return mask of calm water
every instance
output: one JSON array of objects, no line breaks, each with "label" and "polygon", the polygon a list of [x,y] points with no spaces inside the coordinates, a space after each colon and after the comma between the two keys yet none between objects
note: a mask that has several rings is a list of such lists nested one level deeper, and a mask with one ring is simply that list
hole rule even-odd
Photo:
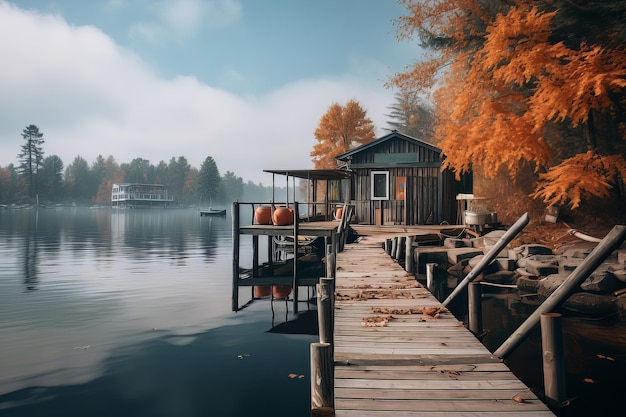
[{"label": "calm water", "polygon": [[[0,416],[250,416],[254,415],[291,416],[310,416],[309,345],[318,340],[314,307],[304,301],[297,316],[291,312],[292,305],[260,299],[237,313],[231,312],[231,218],[206,218],[191,210],[135,210],[119,211],[68,208],[37,210],[0,210]],[[566,354],[567,393],[573,405],[556,411],[560,417],[599,415],[622,415],[621,397],[626,381],[626,323],[615,318],[600,321],[566,315],[563,323]],[[493,352],[537,306],[514,293],[485,293],[483,304],[484,344]],[[540,336],[538,329],[505,360],[515,374],[531,387],[542,391]],[[242,240],[242,266],[250,266],[250,240]],[[248,291],[243,288],[240,306],[247,301]],[[463,320],[462,306],[455,315]]]},{"label": "calm water", "polygon": [[[626,383],[626,321],[616,316],[599,319],[583,316],[562,309],[556,311],[562,314],[564,361],[566,377],[566,396],[569,402],[566,406],[552,409],[558,417],[619,416],[626,415],[622,400]],[[490,291],[484,288],[482,305],[483,317],[483,327],[486,333],[482,340],[483,344],[492,352],[501,346],[537,307],[539,302],[531,297],[521,297],[516,290],[504,290]],[[539,324],[520,345],[509,353],[505,361],[514,374],[542,398],[543,392],[543,381],[541,331]],[[467,304],[453,303],[452,310],[460,320],[467,321]]]},{"label": "calm water", "polygon": [[[290,312],[291,304],[261,300],[236,313],[231,311],[231,276],[232,258],[230,218],[202,218],[195,210],[91,210],[86,207],[36,210],[0,210],[0,416],[249,416],[270,411],[273,416],[309,416],[309,345],[317,340],[313,310],[304,302],[297,317]],[[245,247],[251,243],[242,241],[242,258],[246,252]]]}]

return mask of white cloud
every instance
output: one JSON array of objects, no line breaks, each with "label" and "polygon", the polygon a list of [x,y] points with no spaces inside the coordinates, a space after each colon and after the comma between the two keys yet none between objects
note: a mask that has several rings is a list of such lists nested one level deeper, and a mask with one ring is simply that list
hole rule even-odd
[{"label": "white cloud", "polygon": [[99,155],[113,155],[118,163],[129,162],[138,156],[154,163],[183,155],[197,168],[208,155],[214,158],[221,172],[231,171],[247,180],[269,182],[268,174],[263,174],[262,169],[307,168],[312,167],[309,154],[314,143],[313,132],[331,102],[344,103],[353,98],[360,102],[378,127],[385,127],[383,117],[392,101],[392,92],[384,90],[381,85],[362,85],[356,80],[302,80],[261,97],[243,97],[201,83],[195,77],[159,78],[132,52],[113,43],[111,39],[94,27],[72,27],[60,18],[27,12],[5,3],[0,3],[0,54],[3,58],[0,76],[0,167],[15,162],[22,140],[20,133],[29,124],[36,124],[44,134],[46,155],[58,154],[67,166],[78,154],[91,163]]}]

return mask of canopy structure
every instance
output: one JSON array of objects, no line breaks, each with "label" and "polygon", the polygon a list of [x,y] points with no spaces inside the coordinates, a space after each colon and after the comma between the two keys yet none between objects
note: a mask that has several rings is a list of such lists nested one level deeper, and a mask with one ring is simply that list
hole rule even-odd
[{"label": "canopy structure", "polygon": [[333,180],[349,179],[353,175],[352,171],[343,169],[300,169],[298,170],[264,170],[264,172],[281,175],[288,177],[290,176],[297,178],[313,180]]},{"label": "canopy structure", "polygon": [[[299,169],[289,170],[284,169],[280,170],[263,170],[273,175],[273,184],[272,182],[273,194],[272,199],[276,202],[274,193],[275,187],[275,175],[281,175],[286,177],[286,202],[289,203],[289,179],[292,178],[292,201],[296,201],[296,189],[295,180],[296,178],[309,181],[311,185],[310,192],[307,192],[307,201],[306,201],[308,216],[313,216],[317,214],[322,214],[328,217],[331,215],[331,204],[338,203],[342,201],[331,197],[331,183],[337,183],[336,189],[339,194],[349,195],[348,192],[341,193],[341,186],[344,182],[349,188],[349,181],[342,181],[351,179],[353,174],[351,170],[341,169]],[[317,196],[322,193],[324,194],[323,201],[317,201]],[[324,182],[325,186],[319,187],[319,182]],[[348,199],[344,196],[344,200]],[[320,207],[322,211],[319,211]]]}]

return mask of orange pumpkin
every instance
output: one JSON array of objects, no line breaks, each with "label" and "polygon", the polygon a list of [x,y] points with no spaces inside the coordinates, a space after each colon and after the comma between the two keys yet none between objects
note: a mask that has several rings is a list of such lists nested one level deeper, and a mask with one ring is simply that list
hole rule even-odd
[{"label": "orange pumpkin", "polygon": [[271,210],[271,206],[260,206],[255,209],[254,219],[256,224],[271,224],[272,216]]},{"label": "orange pumpkin", "polygon": [[273,217],[273,221],[274,225],[280,226],[289,225],[293,223],[294,217],[293,209],[284,207],[277,207],[274,211]]}]

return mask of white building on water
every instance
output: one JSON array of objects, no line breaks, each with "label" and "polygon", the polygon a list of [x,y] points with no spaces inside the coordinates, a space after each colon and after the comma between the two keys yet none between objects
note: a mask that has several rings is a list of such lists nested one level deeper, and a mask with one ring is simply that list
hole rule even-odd
[{"label": "white building on water", "polygon": [[159,184],[123,183],[114,183],[112,187],[111,203],[112,207],[136,208],[141,207],[168,207],[173,204],[174,200],[172,196],[165,185]]}]

